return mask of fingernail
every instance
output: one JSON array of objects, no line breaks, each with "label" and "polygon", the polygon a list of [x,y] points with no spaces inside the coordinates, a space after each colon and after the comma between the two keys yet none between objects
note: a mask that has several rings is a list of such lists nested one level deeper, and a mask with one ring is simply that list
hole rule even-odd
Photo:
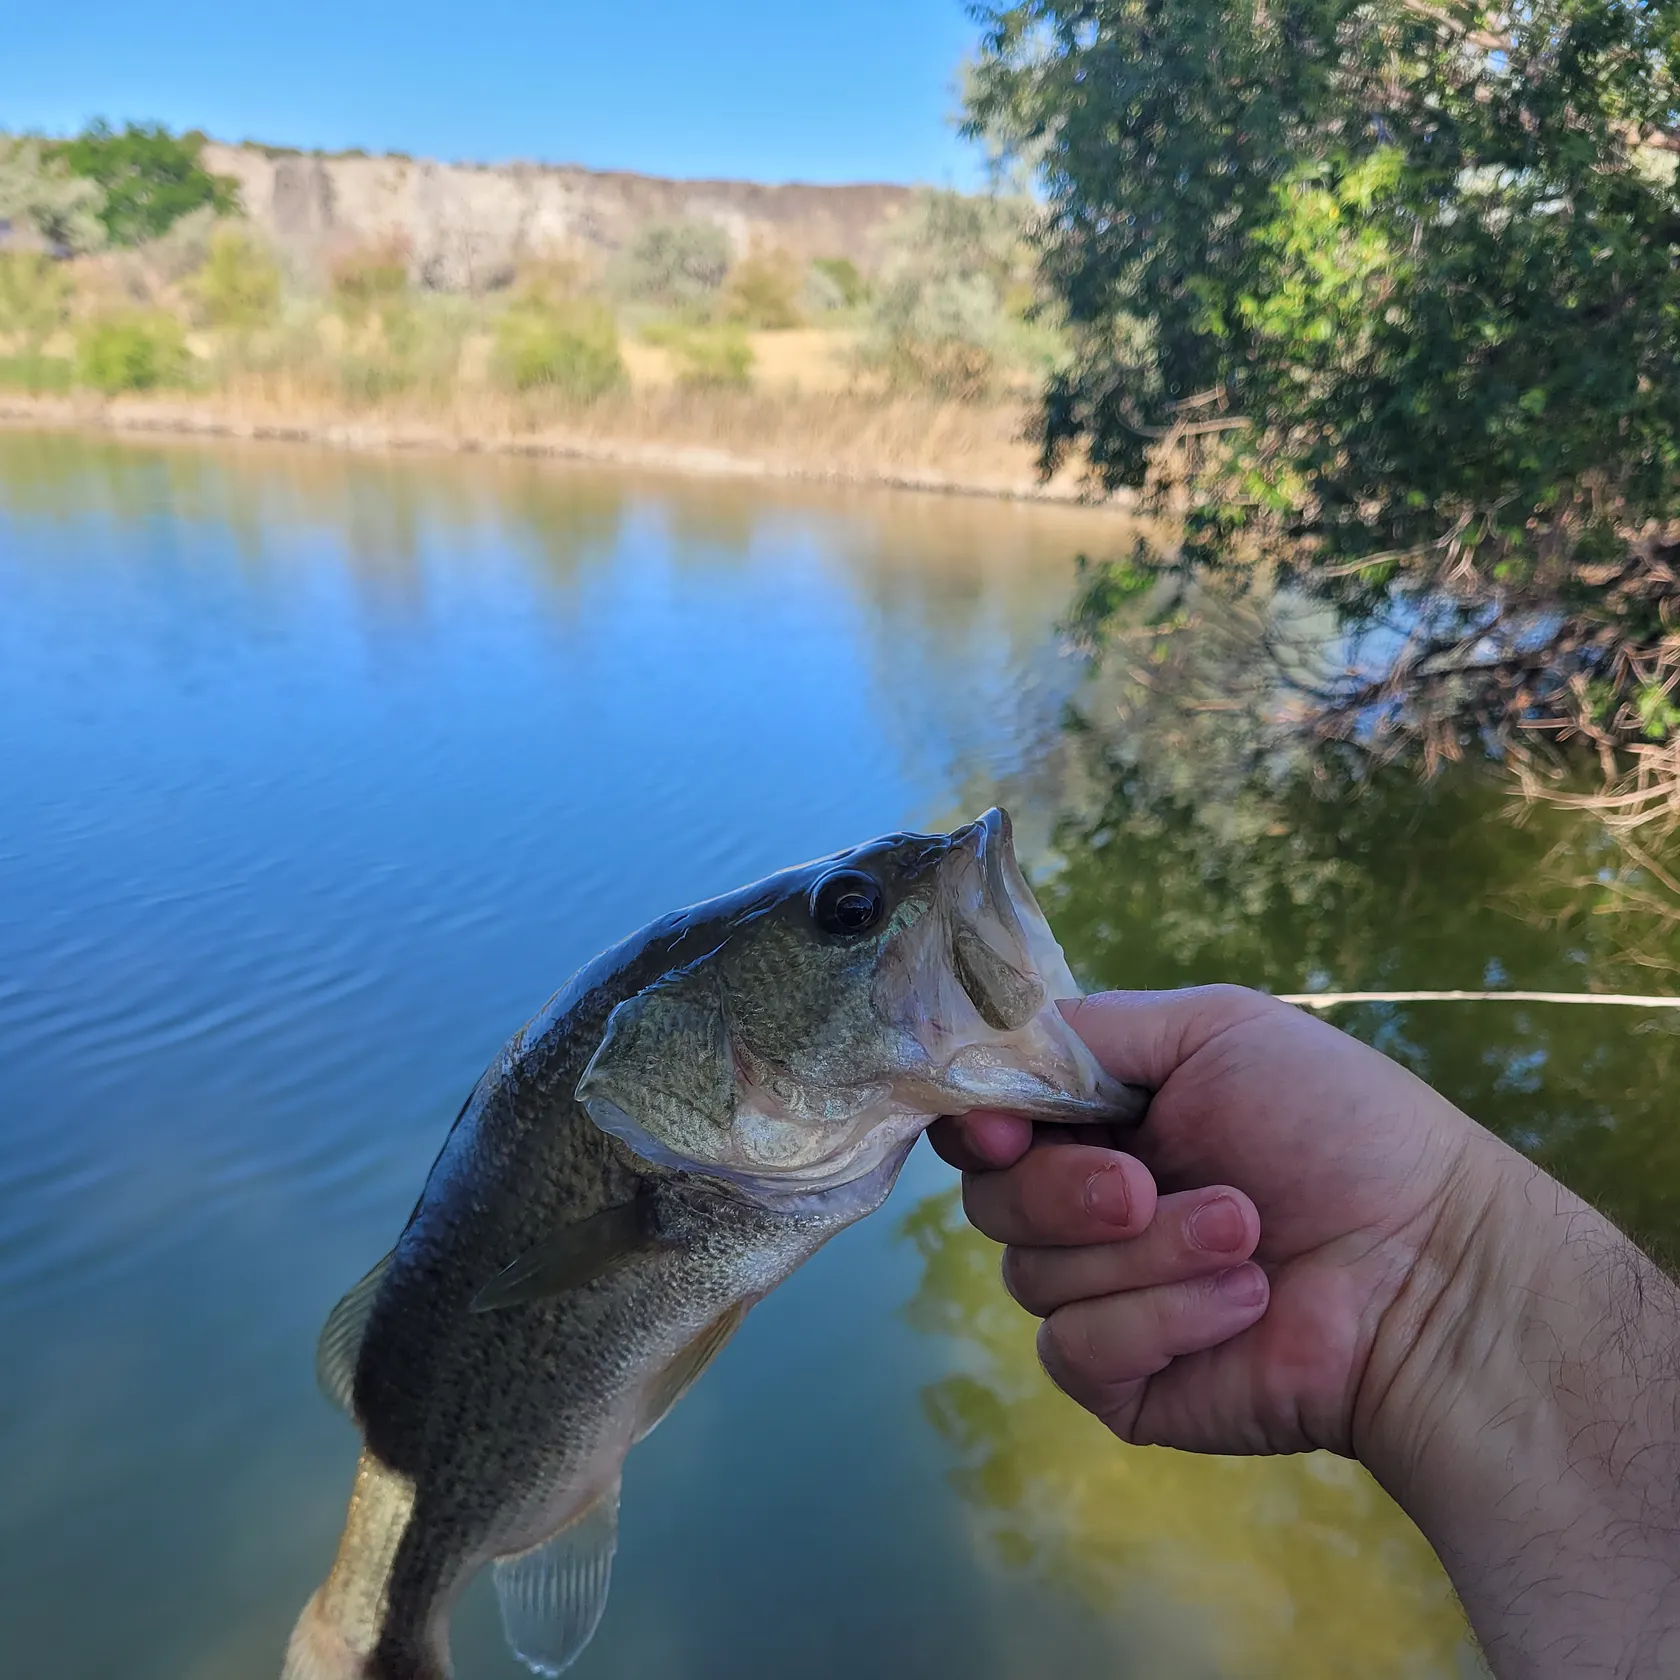
[{"label": "fingernail", "polygon": [[1234,1306],[1251,1307],[1259,1304],[1267,1294],[1267,1282],[1263,1271],[1255,1264],[1250,1263],[1221,1272],[1215,1279],[1216,1286],[1221,1295]]},{"label": "fingernail", "polygon": [[1118,1166],[1110,1166],[1093,1175],[1087,1182],[1084,1192],[1085,1207],[1090,1214],[1108,1224],[1119,1226],[1129,1223],[1131,1204],[1124,1169]]},{"label": "fingernail", "polygon": [[1233,1250],[1241,1244],[1246,1233],[1246,1224],[1241,1210],[1231,1197],[1222,1196],[1203,1205],[1192,1213],[1186,1227],[1188,1237],[1194,1246],[1204,1251],[1215,1252]]}]

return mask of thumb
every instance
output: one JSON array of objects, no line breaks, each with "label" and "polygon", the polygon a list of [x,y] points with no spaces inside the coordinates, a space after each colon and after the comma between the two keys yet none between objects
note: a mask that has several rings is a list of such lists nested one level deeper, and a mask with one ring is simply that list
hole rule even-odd
[{"label": "thumb", "polygon": [[1170,991],[1110,991],[1058,1003],[1063,1015],[1109,1074],[1123,1081],[1158,1090],[1175,1070],[1221,1032],[1264,1014],[1293,1019],[1296,1011],[1267,994],[1231,985],[1218,984]]}]

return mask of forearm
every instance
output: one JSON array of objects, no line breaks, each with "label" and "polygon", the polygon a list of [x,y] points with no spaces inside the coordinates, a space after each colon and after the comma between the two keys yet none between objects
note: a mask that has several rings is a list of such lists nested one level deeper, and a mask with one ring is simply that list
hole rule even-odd
[{"label": "forearm", "polygon": [[1358,1450],[1437,1548],[1499,1680],[1680,1674],[1680,1294],[1646,1256],[1590,1208],[1502,1145],[1478,1144],[1378,1334],[1355,1417]]}]

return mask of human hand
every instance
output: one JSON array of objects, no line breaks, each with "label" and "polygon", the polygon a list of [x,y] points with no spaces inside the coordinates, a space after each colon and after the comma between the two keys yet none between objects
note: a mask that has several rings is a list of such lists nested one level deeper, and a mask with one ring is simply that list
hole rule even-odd
[{"label": "human hand", "polygon": [[1447,1205],[1485,1194],[1476,1167],[1496,1142],[1437,1093],[1385,1057],[1297,1009],[1233,986],[1160,994],[1101,994],[1062,1007],[1109,1072],[1157,1090],[1142,1128],[1125,1136],[1131,1155],[1081,1141],[1072,1127],[1051,1140],[1017,1117],[980,1113],[936,1124],[933,1145],[964,1172],[964,1206],[976,1227],[1006,1245],[1005,1284],[1023,1306],[1042,1317],[1040,1355],[1055,1381],[1126,1440],[1224,1453],[1288,1452],[1320,1447],[1353,1454],[1381,1396],[1367,1385],[1380,1326],[1419,1263]]},{"label": "human hand", "polygon": [[1680,1672],[1680,1291],[1621,1231],[1396,1064],[1294,1008],[1234,987],[1102,995],[1062,1006],[1110,1073],[1157,1090],[1143,1125],[1125,1137],[1131,1155],[1002,1114],[973,1114],[933,1128],[934,1147],[964,1171],[964,1205],[976,1226],[1006,1244],[1005,1282],[1021,1303],[1042,1316],[1040,1351],[1051,1377],[1126,1440],[1221,1453],[1333,1450],[1360,1457],[1435,1545],[1500,1680],[1567,1680]]}]

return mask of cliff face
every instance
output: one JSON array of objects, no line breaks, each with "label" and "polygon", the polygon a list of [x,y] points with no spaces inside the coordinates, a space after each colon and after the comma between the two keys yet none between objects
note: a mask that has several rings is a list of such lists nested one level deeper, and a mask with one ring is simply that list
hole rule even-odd
[{"label": "cliff face", "polygon": [[713,221],[727,231],[739,254],[759,247],[785,250],[802,259],[843,254],[868,268],[885,225],[906,206],[911,189],[881,184],[830,187],[664,179],[566,166],[520,165],[477,167],[386,157],[270,156],[260,149],[212,144],[204,148],[204,166],[238,181],[244,211],[295,263],[315,267],[342,249],[398,241],[408,252],[415,282],[439,290],[479,290],[505,282],[520,259],[558,256],[597,262],[625,245],[645,222],[683,217]]}]

